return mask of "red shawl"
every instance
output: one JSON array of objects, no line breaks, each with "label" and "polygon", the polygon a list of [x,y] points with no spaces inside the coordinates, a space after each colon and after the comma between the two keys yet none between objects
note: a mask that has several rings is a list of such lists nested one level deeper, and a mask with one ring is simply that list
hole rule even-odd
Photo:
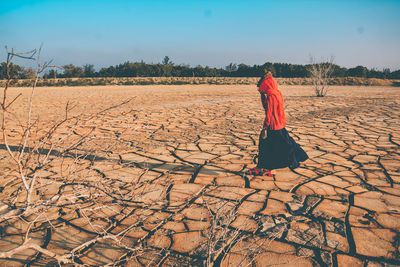
[{"label": "red shawl", "polygon": [[284,108],[283,97],[281,93],[278,89],[278,85],[274,78],[270,75],[266,75],[266,79],[261,83],[259,89],[260,93],[265,94],[265,97],[262,97],[262,100],[266,115],[264,123],[264,128],[268,128],[272,130],[280,130],[286,126],[286,121],[285,117]]}]

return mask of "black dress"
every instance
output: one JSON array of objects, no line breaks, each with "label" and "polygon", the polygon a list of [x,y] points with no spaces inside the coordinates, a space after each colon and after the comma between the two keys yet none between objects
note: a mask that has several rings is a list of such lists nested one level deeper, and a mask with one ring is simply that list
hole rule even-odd
[{"label": "black dress", "polygon": [[308,156],[302,148],[296,143],[292,137],[290,137],[286,129],[284,128],[279,130],[267,130],[267,138],[263,139],[260,133],[259,144],[259,149],[258,162],[257,167],[266,169],[270,170],[275,169],[288,167],[292,169],[299,167],[299,162],[302,162],[308,159]]}]

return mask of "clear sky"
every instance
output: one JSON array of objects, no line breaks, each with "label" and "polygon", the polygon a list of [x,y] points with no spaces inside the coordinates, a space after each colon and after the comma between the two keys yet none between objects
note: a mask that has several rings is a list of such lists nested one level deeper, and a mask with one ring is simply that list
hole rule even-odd
[{"label": "clear sky", "polygon": [[[0,0],[0,46],[12,47],[18,50],[26,50],[38,47],[43,43],[43,56],[48,59],[53,58],[55,64],[62,65],[71,63],[77,65],[92,63],[96,68],[113,65],[129,61],[161,62],[164,56],[168,55],[174,63],[218,67],[223,67],[230,63],[261,64],[267,62],[279,62],[299,64],[308,64],[310,54],[317,58],[335,57],[335,63],[347,67],[361,65],[382,70],[385,66],[393,70],[400,69],[400,0],[241,0],[58,0]],[[5,50],[0,48],[0,61],[5,60]]]}]

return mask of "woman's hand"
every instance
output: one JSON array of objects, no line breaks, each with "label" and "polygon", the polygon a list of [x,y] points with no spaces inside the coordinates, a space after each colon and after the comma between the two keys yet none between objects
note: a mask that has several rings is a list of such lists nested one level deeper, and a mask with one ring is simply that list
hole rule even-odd
[{"label": "woman's hand", "polygon": [[263,128],[261,132],[261,137],[262,139],[266,139],[267,137],[267,129],[265,128]]}]

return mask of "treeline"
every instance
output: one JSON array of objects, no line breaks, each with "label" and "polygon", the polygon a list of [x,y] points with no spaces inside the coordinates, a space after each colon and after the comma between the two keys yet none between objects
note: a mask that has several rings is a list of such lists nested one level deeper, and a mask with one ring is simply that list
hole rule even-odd
[{"label": "treeline", "polygon": [[[309,77],[308,69],[311,65],[305,65],[281,63],[272,63],[268,62],[262,65],[230,64],[224,68],[214,68],[206,66],[200,66],[192,67],[188,65],[178,65],[171,62],[168,57],[165,57],[162,63],[150,64],[143,62],[127,62],[113,66],[102,68],[98,71],[95,70],[94,65],[88,64],[81,66],[76,66],[72,64],[62,66],[62,70],[56,69],[52,69],[45,73],[43,78],[60,78],[95,77],[259,77],[264,74],[267,70],[272,72],[275,77],[288,78],[302,78]],[[368,78],[391,79],[400,79],[400,70],[392,71],[385,69],[381,71],[374,69],[369,69],[363,66],[359,66],[352,68],[345,68],[337,65],[333,65],[333,77],[355,77]],[[21,79],[32,78],[34,75],[34,70],[13,64],[10,67],[10,73],[11,77]],[[4,62],[0,64],[0,79],[6,79],[6,65]]]},{"label": "treeline", "polygon": [[[15,79],[30,79],[35,77],[35,71],[31,68],[25,68],[21,66],[11,63],[10,62],[9,69],[9,74],[10,78]],[[7,69],[6,64],[7,63],[4,62],[0,63],[0,79],[7,79]]]}]

